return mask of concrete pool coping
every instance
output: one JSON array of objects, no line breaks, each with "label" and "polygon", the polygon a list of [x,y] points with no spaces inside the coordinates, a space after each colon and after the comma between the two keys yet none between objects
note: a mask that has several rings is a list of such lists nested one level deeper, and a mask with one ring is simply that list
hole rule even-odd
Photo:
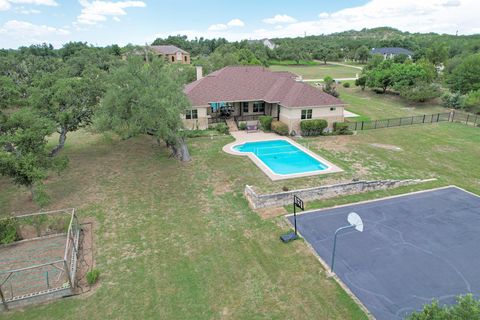
[{"label": "concrete pool coping", "polygon": [[[231,132],[231,134],[237,141],[228,144],[223,147],[223,151],[229,154],[239,156],[246,156],[250,158],[252,162],[264,172],[272,181],[276,181],[288,179],[313,176],[334,173],[343,172],[343,170],[329,161],[301,145],[288,137],[280,136],[274,133],[264,133],[262,132],[250,133],[239,131],[235,132]],[[236,146],[249,142],[273,141],[271,140],[282,140],[286,141],[327,166],[327,169],[307,172],[294,174],[278,174],[273,172],[265,163],[252,153],[248,152],[240,152],[233,149]]]}]

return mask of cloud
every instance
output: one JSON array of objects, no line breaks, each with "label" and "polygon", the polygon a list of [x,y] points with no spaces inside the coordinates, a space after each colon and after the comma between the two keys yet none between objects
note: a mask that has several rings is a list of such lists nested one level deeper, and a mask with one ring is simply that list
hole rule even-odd
[{"label": "cloud", "polygon": [[45,25],[37,25],[26,21],[10,20],[1,25],[0,26],[0,38],[6,42],[4,43],[9,43],[9,48],[17,47],[23,45],[46,43],[51,43],[58,46],[66,40],[66,37],[71,33],[67,29],[54,27]]},{"label": "cloud", "polygon": [[330,14],[326,12],[323,12],[318,15],[320,19],[324,19],[329,17],[330,15]]},{"label": "cloud", "polygon": [[210,25],[208,28],[208,31],[222,31],[235,27],[244,27],[245,25],[245,23],[241,20],[237,18],[238,19],[233,19],[229,21],[229,22],[225,24],[223,23]]},{"label": "cloud", "polygon": [[267,24],[280,24],[284,23],[288,24],[289,23],[293,23],[297,22],[297,19],[294,18],[285,14],[283,15],[278,14],[271,18],[268,18],[262,20],[262,21]]},{"label": "cloud", "polygon": [[[310,35],[326,34],[348,30],[388,26],[411,32],[431,32],[455,34],[458,29],[460,34],[476,34],[480,28],[480,21],[477,16],[480,11],[480,1],[474,0],[410,0],[394,1],[372,0],[363,5],[352,7],[329,13],[323,12],[318,15],[319,19],[308,21],[300,21],[286,25],[282,30],[271,29],[267,30],[263,29],[255,30],[250,37],[261,38],[290,37],[303,36],[305,32]],[[226,33],[227,38],[232,38]]]},{"label": "cloud", "polygon": [[238,19],[233,19],[231,20],[227,23],[228,28],[229,27],[244,27],[245,25],[245,24],[242,20]]},{"label": "cloud", "polygon": [[10,3],[8,1],[4,0],[0,0],[0,11],[6,11],[10,9],[11,7]]},{"label": "cloud", "polygon": [[217,31],[224,30],[228,29],[228,26],[225,24],[212,24],[214,25],[210,25],[208,28],[209,31]]},{"label": "cloud", "polygon": [[6,11],[11,9],[12,8],[12,4],[28,4],[37,5],[54,6],[58,6],[58,3],[54,0],[0,0],[0,11]]},{"label": "cloud", "polygon": [[58,6],[58,3],[54,0],[8,0],[6,1],[11,3],[18,4],[28,4],[37,5],[54,6]]},{"label": "cloud", "polygon": [[100,22],[106,21],[108,16],[114,17],[123,16],[128,13],[124,9],[131,8],[141,8],[146,7],[146,3],[142,1],[121,1],[117,2],[109,1],[102,1],[94,0],[96,1],[78,0],[83,8],[80,14],[77,18],[77,23],[82,24],[90,25],[94,25]]}]

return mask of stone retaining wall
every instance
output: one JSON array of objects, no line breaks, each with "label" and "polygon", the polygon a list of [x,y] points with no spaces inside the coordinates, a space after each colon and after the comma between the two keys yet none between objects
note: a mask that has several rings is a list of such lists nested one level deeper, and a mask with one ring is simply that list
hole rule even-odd
[{"label": "stone retaining wall", "polygon": [[409,179],[405,180],[384,180],[362,181],[357,181],[333,185],[328,185],[271,194],[266,194],[260,195],[255,192],[251,186],[246,185],[244,193],[251,207],[255,209],[284,206],[292,203],[293,195],[295,195],[306,201],[319,200],[331,198],[339,196],[349,195],[372,191],[389,189],[404,186],[417,184],[435,180],[435,179],[422,180],[420,179]]}]

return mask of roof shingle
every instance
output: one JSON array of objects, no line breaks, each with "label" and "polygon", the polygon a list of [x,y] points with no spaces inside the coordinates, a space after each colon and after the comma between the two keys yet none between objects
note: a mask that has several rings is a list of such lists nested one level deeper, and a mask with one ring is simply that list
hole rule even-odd
[{"label": "roof shingle", "polygon": [[157,45],[155,46],[150,46],[151,49],[156,52],[160,54],[168,55],[172,55],[178,53],[176,52],[180,52],[184,54],[188,54],[188,52],[177,47],[172,45]]},{"label": "roof shingle", "polygon": [[346,104],[338,99],[307,84],[296,81],[297,76],[289,72],[273,72],[263,67],[255,66],[229,66],[214,72],[199,80],[192,82],[185,87],[184,91],[190,100],[193,106],[200,106],[215,102],[260,101],[265,101],[271,103],[278,103],[283,106],[288,107],[322,106],[341,105]]}]

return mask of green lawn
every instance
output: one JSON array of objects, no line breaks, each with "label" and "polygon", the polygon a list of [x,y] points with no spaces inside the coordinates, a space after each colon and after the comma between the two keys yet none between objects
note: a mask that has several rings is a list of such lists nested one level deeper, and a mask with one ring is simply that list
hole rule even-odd
[{"label": "green lawn", "polygon": [[[277,237],[290,228],[281,217],[263,220],[249,208],[242,194],[245,184],[253,185],[259,192],[280,191],[284,186],[291,189],[350,180],[354,178],[369,179],[438,178],[435,182],[392,190],[358,195],[308,203],[307,208],[324,207],[428,188],[454,184],[480,194],[480,129],[453,123],[443,123],[366,131],[353,136],[335,136],[301,139],[297,141],[344,169],[344,173],[272,182],[247,158],[228,155],[221,150],[223,146],[233,140],[230,136],[201,137],[188,139],[193,159],[189,164],[181,164],[170,158],[166,148],[156,146],[151,137],[142,137],[129,141],[88,133],[83,131],[69,135],[65,152],[70,158],[69,168],[60,176],[52,175],[45,184],[53,199],[50,208],[76,207],[82,217],[96,218],[96,265],[101,271],[100,286],[94,293],[76,298],[70,298],[4,315],[8,319],[49,319],[56,318],[79,319],[145,319],[165,318],[174,319],[310,319],[314,314],[316,319],[366,319],[365,315],[347,294],[330,278],[302,240],[284,246]],[[351,103],[350,110],[375,118],[402,116],[410,112],[427,113],[437,110],[438,106],[404,109],[397,97],[380,96],[354,88],[341,89],[341,98]],[[27,191],[13,185],[6,179],[0,178],[0,213],[37,211],[31,202]],[[399,146],[403,151],[393,151],[377,145]]]},{"label": "green lawn", "polygon": [[341,85],[336,86],[340,95],[340,99],[348,104],[347,109],[364,117],[360,118],[349,118],[350,121],[386,119],[391,118],[406,117],[416,115],[431,114],[449,111],[441,105],[439,101],[435,101],[418,104],[413,103],[409,103],[404,99],[398,96],[390,94],[377,94],[367,88],[363,91],[351,82],[351,88],[345,88]]},{"label": "green lawn", "polygon": [[320,64],[313,66],[308,66],[302,65],[298,66],[294,65],[273,65],[269,67],[273,71],[288,71],[301,76],[305,79],[322,79],[327,76],[330,76],[334,78],[354,78],[357,73],[361,73],[361,70],[354,68],[349,67],[330,64]]},{"label": "green lawn", "polygon": [[[96,267],[101,270],[100,287],[92,294],[77,298],[63,299],[52,303],[2,315],[6,319],[278,319],[310,319],[313,314],[319,319],[366,319],[365,315],[333,279],[327,278],[324,269],[301,240],[286,246],[277,237],[288,229],[283,219],[263,220],[248,207],[242,193],[245,184],[269,183],[249,159],[227,155],[222,151],[222,147],[233,140],[229,136],[189,138],[193,162],[182,164],[170,158],[166,149],[157,147],[151,137],[143,137],[129,141],[121,141],[81,132],[69,136],[65,152],[70,158],[69,169],[60,176],[51,176],[46,187],[53,199],[52,208],[77,207],[81,217],[94,217],[98,223],[96,233]],[[0,179],[0,212],[27,212],[35,210],[29,199],[27,192],[11,185],[6,179]]]}]

